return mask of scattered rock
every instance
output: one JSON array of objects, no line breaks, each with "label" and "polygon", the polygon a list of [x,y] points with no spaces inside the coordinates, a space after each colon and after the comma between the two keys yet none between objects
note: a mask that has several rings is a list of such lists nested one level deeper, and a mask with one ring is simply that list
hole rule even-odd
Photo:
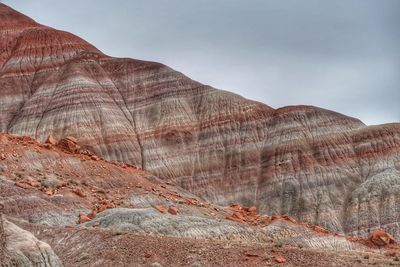
[{"label": "scattered rock", "polygon": [[155,205],[154,208],[158,210],[159,212],[164,213],[168,210],[163,206],[159,205]]},{"label": "scattered rock", "polygon": [[87,216],[83,214],[80,214],[79,217],[79,222],[80,224],[91,221],[91,219]]},{"label": "scattered rock", "polygon": [[82,192],[83,191],[78,188],[77,188],[73,190],[74,193],[79,196],[83,198],[87,196]]},{"label": "scattered rock", "polygon": [[169,213],[173,215],[177,215],[179,211],[177,207],[173,206],[170,206],[172,207],[169,207],[168,212]]},{"label": "scattered rock", "polygon": [[16,186],[24,189],[28,189],[29,187],[30,186],[26,184],[18,181],[16,182],[15,183]]},{"label": "scattered rock", "polygon": [[90,219],[92,219],[96,217],[97,213],[97,211],[95,210],[93,210],[86,216]]},{"label": "scattered rock", "polygon": [[100,159],[97,155],[91,155],[91,159],[97,161],[101,160]]},{"label": "scattered rock", "polygon": [[99,207],[96,209],[97,213],[99,213],[105,211],[105,210],[113,207],[113,204],[111,200],[102,200],[102,202],[101,202]]},{"label": "scattered rock", "polygon": [[380,247],[383,246],[387,246],[387,245],[395,243],[393,236],[381,229],[375,229],[371,234],[369,237],[369,240],[376,245]]},{"label": "scattered rock", "polygon": [[286,259],[285,258],[281,256],[277,256],[276,258],[275,256],[275,262],[280,263],[285,263],[286,261]]},{"label": "scattered rock", "polygon": [[248,224],[256,226],[264,226],[268,224],[269,224],[270,220],[268,216],[262,216],[257,213],[257,208],[253,206],[251,207],[243,207],[237,204],[231,204],[228,209],[234,212],[233,213],[233,214],[226,216],[225,219]]},{"label": "scattered rock", "polygon": [[33,180],[28,180],[30,181],[25,182],[32,187],[40,187],[41,183],[37,181]]},{"label": "scattered rock", "polygon": [[69,137],[64,138],[60,140],[57,144],[57,146],[71,153],[79,153],[80,149],[80,147],[81,146],[77,145],[77,139],[69,136]]},{"label": "scattered rock", "polygon": [[0,160],[5,160],[6,159],[6,155],[3,153],[1,154],[0,155]]},{"label": "scattered rock", "polygon": [[99,212],[101,212],[107,209],[107,206],[103,204],[96,210]]}]

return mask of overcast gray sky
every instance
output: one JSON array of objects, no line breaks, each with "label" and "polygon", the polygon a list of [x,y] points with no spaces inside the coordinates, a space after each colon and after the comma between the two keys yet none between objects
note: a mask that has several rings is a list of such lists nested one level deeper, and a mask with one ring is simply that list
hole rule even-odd
[{"label": "overcast gray sky", "polygon": [[241,0],[232,0],[79,0],[57,1],[51,0],[4,0],[5,3],[43,24],[79,35],[110,56],[128,57],[161,62],[170,66],[194,79],[217,88],[232,91],[251,99],[261,101],[275,108],[295,104],[310,104],[330,109],[359,118],[368,124],[400,121],[400,0]]}]

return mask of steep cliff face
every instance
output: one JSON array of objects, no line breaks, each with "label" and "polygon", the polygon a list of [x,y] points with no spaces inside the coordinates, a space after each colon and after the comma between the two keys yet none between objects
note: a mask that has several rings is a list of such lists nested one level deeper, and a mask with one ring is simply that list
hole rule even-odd
[{"label": "steep cliff face", "polygon": [[264,104],[248,100],[240,96],[200,84],[162,64],[129,59],[117,59],[105,55],[79,37],[41,25],[0,3],[0,131],[21,135],[27,135],[43,141],[51,134],[57,139],[70,135],[79,137],[80,145],[97,153],[110,160],[134,164],[166,180],[171,180],[197,195],[219,204],[239,202],[245,205],[256,205],[262,212],[293,215],[301,220],[319,224],[335,231],[365,234],[370,228],[383,227],[399,237],[400,211],[398,207],[400,192],[399,164],[400,160],[400,124],[368,127],[358,120],[331,111],[309,106],[297,106],[274,109]]}]

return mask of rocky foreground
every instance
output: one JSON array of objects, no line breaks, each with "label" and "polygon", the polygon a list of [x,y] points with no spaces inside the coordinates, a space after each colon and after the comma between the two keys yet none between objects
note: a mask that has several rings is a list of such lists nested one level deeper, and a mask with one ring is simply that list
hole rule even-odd
[{"label": "rocky foreground", "polygon": [[400,249],[393,238],[383,231],[367,239],[338,235],[318,226],[298,222],[289,216],[271,216],[258,214],[256,207],[243,207],[237,204],[226,206],[217,206],[195,196],[176,185],[159,179],[150,173],[129,165],[107,161],[96,155],[80,148],[75,138],[69,137],[55,143],[51,135],[44,144],[27,137],[18,137],[0,133],[0,184],[2,260],[8,266],[14,263],[18,266],[28,266],[36,264],[40,266],[75,266],[79,265],[102,266],[148,266],[156,263],[167,266],[201,266],[218,265],[243,266],[284,264],[291,266],[329,266],[334,258],[338,266],[376,265],[381,266],[397,264]]}]

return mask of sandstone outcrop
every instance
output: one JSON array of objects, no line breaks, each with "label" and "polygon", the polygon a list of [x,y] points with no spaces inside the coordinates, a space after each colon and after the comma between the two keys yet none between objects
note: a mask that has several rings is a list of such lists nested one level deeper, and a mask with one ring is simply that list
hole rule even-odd
[{"label": "sandstone outcrop", "polygon": [[400,123],[366,127],[361,121],[334,112],[311,106],[293,106],[276,109],[231,93],[205,86],[162,64],[131,59],[111,58],[77,36],[41,25],[0,3],[0,131],[32,137],[44,142],[50,134],[58,141],[70,136],[80,137],[77,146],[95,153],[105,159],[135,165],[166,181],[171,181],[210,202],[225,205],[235,202],[248,206],[256,206],[259,213],[276,214],[289,214],[297,220],[319,225],[332,231],[367,236],[369,231],[379,227],[399,238],[400,196]]}]

